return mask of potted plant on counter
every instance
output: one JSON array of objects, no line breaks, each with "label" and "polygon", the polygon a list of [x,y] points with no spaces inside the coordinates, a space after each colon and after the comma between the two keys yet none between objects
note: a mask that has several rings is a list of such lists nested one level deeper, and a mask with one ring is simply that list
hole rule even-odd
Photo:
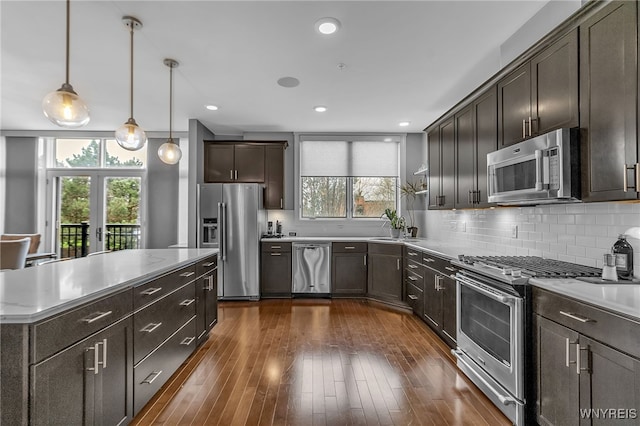
[{"label": "potted plant on counter", "polygon": [[414,203],[418,195],[418,192],[423,190],[423,184],[420,182],[407,182],[399,187],[401,193],[401,197],[405,198],[407,201],[407,207],[410,225],[407,229],[408,233],[409,231],[413,239],[417,236],[418,229],[415,225],[415,220]]},{"label": "potted plant on counter", "polygon": [[386,208],[383,217],[385,217],[389,220],[391,237],[394,238],[400,238],[400,233],[404,230],[405,226],[405,218],[398,215],[395,209]]}]

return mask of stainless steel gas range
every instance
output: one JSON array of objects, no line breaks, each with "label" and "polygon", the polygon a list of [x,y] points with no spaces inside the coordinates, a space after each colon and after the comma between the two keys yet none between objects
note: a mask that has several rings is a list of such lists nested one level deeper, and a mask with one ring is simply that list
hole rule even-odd
[{"label": "stainless steel gas range", "polygon": [[459,256],[459,260],[451,262],[462,269],[456,274],[457,288],[457,348],[451,352],[456,356],[458,366],[515,425],[529,424],[533,414],[533,385],[531,331],[531,292],[528,280],[532,277],[574,278],[600,276],[601,269],[531,256]]}]

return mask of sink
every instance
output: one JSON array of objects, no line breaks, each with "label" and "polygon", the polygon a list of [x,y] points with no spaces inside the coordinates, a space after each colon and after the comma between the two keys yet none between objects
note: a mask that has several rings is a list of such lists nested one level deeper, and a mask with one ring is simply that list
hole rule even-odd
[{"label": "sink", "polygon": [[404,240],[400,238],[388,237],[374,237],[373,240],[393,241],[399,241]]}]

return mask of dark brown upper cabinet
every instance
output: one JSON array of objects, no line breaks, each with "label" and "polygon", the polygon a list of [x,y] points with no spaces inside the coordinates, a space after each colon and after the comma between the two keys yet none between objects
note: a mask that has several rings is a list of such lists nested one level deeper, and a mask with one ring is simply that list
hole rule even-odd
[{"label": "dark brown upper cabinet", "polygon": [[455,115],[456,153],[455,208],[485,207],[489,205],[487,201],[487,164],[486,155],[490,152],[495,151],[497,147],[497,107],[496,90],[495,85],[473,101]]},{"label": "dark brown upper cabinet", "polygon": [[638,115],[638,42],[637,2],[627,1],[613,1],[580,25],[580,107],[582,187],[583,201],[600,201],[634,199],[640,197],[640,172],[639,153],[640,149],[637,132]]},{"label": "dark brown upper cabinet", "polygon": [[531,59],[520,66],[498,82],[498,128],[499,146],[504,147],[520,142],[531,137],[564,127],[570,128],[579,126],[578,77],[578,30],[576,29],[554,42]]},{"label": "dark brown upper cabinet", "polygon": [[205,182],[226,183],[232,182],[243,183],[263,183],[265,180],[265,148],[261,145],[219,142],[205,142],[205,155],[204,178]]},{"label": "dark brown upper cabinet", "polygon": [[267,209],[284,209],[284,158],[285,144],[273,144],[265,147],[265,181],[266,185],[264,197],[264,207]]},{"label": "dark brown upper cabinet", "polygon": [[450,209],[454,207],[455,189],[455,122],[453,117],[447,119],[430,131],[428,133],[429,182],[429,209]]}]

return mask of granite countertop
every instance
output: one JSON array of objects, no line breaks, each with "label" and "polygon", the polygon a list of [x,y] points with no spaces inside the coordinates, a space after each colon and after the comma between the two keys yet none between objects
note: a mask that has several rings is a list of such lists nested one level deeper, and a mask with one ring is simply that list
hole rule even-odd
[{"label": "granite countertop", "polygon": [[196,262],[219,251],[216,249],[152,249],[126,250],[37,266],[16,270],[0,272],[0,323],[31,323],[52,315],[126,288],[135,286],[170,271]]},{"label": "granite countertop", "polygon": [[603,284],[586,282],[575,279],[552,279],[532,278],[528,281],[537,287],[557,293],[580,301],[585,302],[610,311],[626,315],[634,318],[640,321],[640,284],[623,284],[609,283]]}]

